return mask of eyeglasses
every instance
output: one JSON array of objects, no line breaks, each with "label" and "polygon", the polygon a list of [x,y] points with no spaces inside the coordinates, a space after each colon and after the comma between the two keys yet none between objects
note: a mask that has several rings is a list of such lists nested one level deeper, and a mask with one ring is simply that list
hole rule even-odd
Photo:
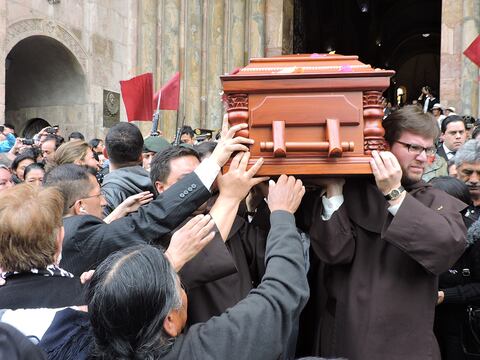
[{"label": "eyeglasses", "polygon": [[419,155],[424,151],[425,151],[426,155],[429,156],[433,156],[435,155],[437,150],[436,147],[428,147],[428,148],[420,146],[421,145],[411,144],[400,141],[397,140],[396,142],[405,146],[409,152]]},{"label": "eyeglasses", "polygon": [[104,194],[101,193],[97,194],[85,197],[75,200],[75,202],[68,207],[71,208],[76,204],[74,203],[78,200],[82,200],[90,198],[99,197],[103,195]]}]

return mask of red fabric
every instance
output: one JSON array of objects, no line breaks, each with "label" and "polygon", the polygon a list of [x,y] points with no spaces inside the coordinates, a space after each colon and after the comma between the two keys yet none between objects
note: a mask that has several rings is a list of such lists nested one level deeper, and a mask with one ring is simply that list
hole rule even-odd
[{"label": "red fabric", "polygon": [[145,73],[128,80],[120,81],[121,91],[127,114],[128,121],[152,121],[153,112],[151,106],[151,101],[153,94],[153,77],[152,73]]},{"label": "red fabric", "polygon": [[464,55],[467,57],[479,67],[480,67],[480,35],[476,37],[476,38],[464,52]]},{"label": "red fabric", "polygon": [[160,109],[167,110],[178,110],[179,105],[180,83],[180,74],[178,71],[155,95],[153,98],[153,110],[156,111],[158,101],[158,97],[161,93],[160,105]]}]

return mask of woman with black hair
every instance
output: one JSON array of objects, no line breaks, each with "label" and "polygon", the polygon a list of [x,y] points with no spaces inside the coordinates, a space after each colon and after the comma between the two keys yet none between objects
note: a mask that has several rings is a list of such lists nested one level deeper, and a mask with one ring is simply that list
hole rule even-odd
[{"label": "woman with black hair", "polygon": [[32,185],[41,186],[43,182],[43,180],[45,173],[44,164],[40,163],[34,163],[29,165],[25,168],[24,175],[24,182]]},{"label": "woman with black hair", "polygon": [[13,174],[12,179],[16,185],[24,181],[24,171],[27,166],[36,162],[34,154],[29,151],[26,151],[16,156],[11,165],[11,169]]},{"label": "woman with black hair", "polygon": [[[463,215],[464,222],[468,229],[467,240],[468,247],[463,254],[448,271],[440,275],[437,306],[435,316],[434,330],[439,344],[443,360],[464,360],[469,359],[464,352],[462,341],[462,328],[465,323],[467,314],[467,306],[480,303],[480,240],[480,223],[471,221],[467,207]],[[468,187],[461,180],[447,176],[432,179],[429,183],[434,187],[442,190],[464,202],[468,205],[472,204]]]}]

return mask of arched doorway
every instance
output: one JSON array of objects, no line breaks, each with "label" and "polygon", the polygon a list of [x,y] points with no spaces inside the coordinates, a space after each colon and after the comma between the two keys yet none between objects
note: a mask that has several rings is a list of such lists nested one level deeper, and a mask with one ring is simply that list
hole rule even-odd
[{"label": "arched doorway", "polygon": [[46,120],[39,118],[33,118],[28,121],[21,135],[25,138],[31,138],[41,130],[46,127],[51,126]]},{"label": "arched doorway", "polygon": [[31,119],[39,118],[50,124],[59,124],[61,128],[76,122],[84,115],[86,100],[86,83],[84,74],[81,66],[73,54],[59,41],[51,37],[40,35],[34,35],[19,41],[8,54],[5,61],[6,75],[5,115],[6,121],[15,125],[19,133],[25,133],[28,124],[32,126]]}]

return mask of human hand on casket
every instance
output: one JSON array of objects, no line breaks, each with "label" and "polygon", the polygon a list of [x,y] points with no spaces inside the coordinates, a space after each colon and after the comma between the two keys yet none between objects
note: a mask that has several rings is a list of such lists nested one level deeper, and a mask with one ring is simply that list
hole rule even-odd
[{"label": "human hand on casket", "polygon": [[296,179],[292,176],[281,175],[275,184],[274,180],[270,180],[269,185],[268,205],[271,212],[278,210],[286,211],[294,214],[298,208],[305,193],[305,188],[301,180]]},{"label": "human hand on casket", "polygon": [[247,128],[249,124],[239,124],[228,128],[228,117],[224,116],[222,128],[222,134],[221,138],[210,157],[211,160],[213,160],[221,167],[229,160],[233,152],[240,151],[248,151],[249,149],[246,145],[252,145],[255,140],[247,138],[238,136],[234,137],[236,132],[243,129]]},{"label": "human hand on casket", "polygon": [[400,187],[401,186],[402,170],[398,161],[394,154],[388,151],[383,151],[379,152],[374,150],[372,153],[372,158],[370,163],[377,186],[384,196],[391,191]]},{"label": "human hand on casket", "polygon": [[232,160],[228,172],[222,175],[218,175],[217,179],[220,195],[222,199],[227,198],[233,199],[239,202],[246,197],[252,187],[260,183],[269,179],[268,177],[262,177],[254,178],[263,163],[263,158],[258,159],[254,165],[248,170],[247,169],[248,162],[250,158],[250,152],[239,152]]}]

